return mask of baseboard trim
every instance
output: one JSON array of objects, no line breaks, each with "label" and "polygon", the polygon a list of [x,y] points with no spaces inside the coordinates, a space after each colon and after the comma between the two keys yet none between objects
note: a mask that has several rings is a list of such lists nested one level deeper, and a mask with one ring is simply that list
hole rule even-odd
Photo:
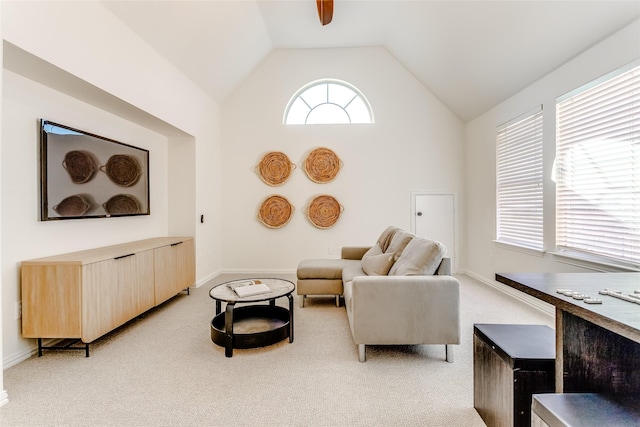
[{"label": "baseboard trim", "polygon": [[3,371],[31,357],[37,353],[37,348],[30,348],[14,354],[8,357],[3,359]]},{"label": "baseboard trim", "polygon": [[[38,349],[37,344],[34,346],[29,348],[8,357],[3,360],[3,371],[38,354]],[[63,339],[55,338],[56,339],[43,340],[43,346],[54,346],[58,343],[63,341]],[[36,339],[28,339],[31,341],[36,342]]]},{"label": "baseboard trim", "polygon": [[9,403],[8,394],[5,389],[4,391],[0,392],[0,407],[1,407]]},{"label": "baseboard trim", "polygon": [[221,274],[221,270],[218,270],[206,276],[195,282],[193,287],[197,288],[208,282],[216,277],[220,274]]},{"label": "baseboard trim", "polygon": [[465,274],[493,288],[518,300],[552,317],[555,317],[555,307],[538,299],[503,284],[494,280],[490,280],[472,271],[466,270],[461,274]]}]

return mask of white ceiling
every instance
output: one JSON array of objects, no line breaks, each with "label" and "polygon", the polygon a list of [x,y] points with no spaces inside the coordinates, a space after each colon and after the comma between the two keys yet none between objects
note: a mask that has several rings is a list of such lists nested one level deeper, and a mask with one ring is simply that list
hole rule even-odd
[{"label": "white ceiling", "polygon": [[[546,0],[529,1],[389,0],[335,0],[333,21],[323,28],[319,21],[314,0],[231,0],[127,1],[103,0],[106,7],[217,101],[221,103],[273,49],[383,46],[454,113],[466,123],[633,21],[640,18],[640,1]],[[640,56],[640,34],[637,48]]]}]

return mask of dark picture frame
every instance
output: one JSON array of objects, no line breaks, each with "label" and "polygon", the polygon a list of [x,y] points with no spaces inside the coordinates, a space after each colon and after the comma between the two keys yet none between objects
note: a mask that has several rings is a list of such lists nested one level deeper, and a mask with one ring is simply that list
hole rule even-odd
[{"label": "dark picture frame", "polygon": [[138,147],[47,120],[40,119],[40,178],[41,190],[40,217],[41,221],[92,218],[150,215],[149,184],[149,151]]}]

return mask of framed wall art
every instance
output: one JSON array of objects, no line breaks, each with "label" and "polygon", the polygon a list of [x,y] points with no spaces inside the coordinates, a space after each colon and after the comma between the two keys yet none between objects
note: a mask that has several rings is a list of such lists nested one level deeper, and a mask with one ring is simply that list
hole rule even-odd
[{"label": "framed wall art", "polygon": [[41,120],[40,145],[41,221],[55,220],[143,215],[150,215],[149,186],[149,151],[134,146],[46,120]]}]

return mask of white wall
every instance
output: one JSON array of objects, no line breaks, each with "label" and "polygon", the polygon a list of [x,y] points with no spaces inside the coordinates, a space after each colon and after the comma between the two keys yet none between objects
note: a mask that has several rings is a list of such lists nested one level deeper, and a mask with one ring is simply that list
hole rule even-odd
[{"label": "white wall", "polygon": [[[197,281],[201,283],[221,269],[219,200],[221,194],[220,171],[219,106],[117,19],[99,2],[44,1],[40,2],[2,2],[2,38],[24,52],[63,71],[68,76],[58,85],[44,85],[4,68],[2,81],[3,105],[0,175],[2,182],[2,277],[2,304],[0,311],[3,323],[3,361],[6,366],[28,355],[34,346],[33,340],[23,340],[14,313],[15,304],[19,299],[18,264],[20,260],[172,233],[196,235]],[[38,222],[38,145],[37,119],[41,117],[145,148],[150,150],[151,215],[138,217]],[[69,76],[81,86],[95,88],[96,98],[79,100],[65,92]],[[154,124],[145,128],[138,117],[127,119],[130,114],[143,117]],[[162,134],[151,130],[157,128],[173,129]],[[201,213],[208,219],[203,225],[197,221]]]},{"label": "white wall", "polygon": [[555,251],[555,184],[550,180],[551,169],[555,153],[555,102],[556,98],[640,57],[640,21],[636,21],[567,63],[561,67],[471,122],[465,126],[465,182],[467,214],[466,229],[466,267],[468,273],[488,282],[493,282],[495,272],[578,272],[600,267],[567,261],[547,253],[543,256],[514,251],[493,242],[495,231],[495,149],[496,127],[542,104],[543,108],[544,144],[544,240],[547,251]]},{"label": "white wall", "polygon": [[[225,102],[222,109],[223,207],[224,269],[230,271],[293,271],[302,258],[329,256],[329,249],[352,244],[373,244],[382,230],[390,224],[410,230],[410,192],[418,190],[446,192],[462,194],[462,123],[383,48],[348,48],[344,49],[282,49],[273,51]],[[320,78],[337,78],[353,84],[369,99],[376,121],[370,125],[310,125],[286,126],[282,124],[285,107],[291,96],[303,85]],[[331,148],[345,164],[335,180],[326,184],[317,184],[308,179],[303,170],[304,159],[311,150],[321,146]],[[262,182],[253,169],[268,151],[282,151],[298,166],[283,186],[271,187]],[[336,225],[329,229],[318,229],[308,221],[305,209],[311,199],[318,194],[332,194],[345,208]],[[269,229],[256,219],[261,201],[271,194],[282,194],[296,207],[291,221],[281,229]]]}]

